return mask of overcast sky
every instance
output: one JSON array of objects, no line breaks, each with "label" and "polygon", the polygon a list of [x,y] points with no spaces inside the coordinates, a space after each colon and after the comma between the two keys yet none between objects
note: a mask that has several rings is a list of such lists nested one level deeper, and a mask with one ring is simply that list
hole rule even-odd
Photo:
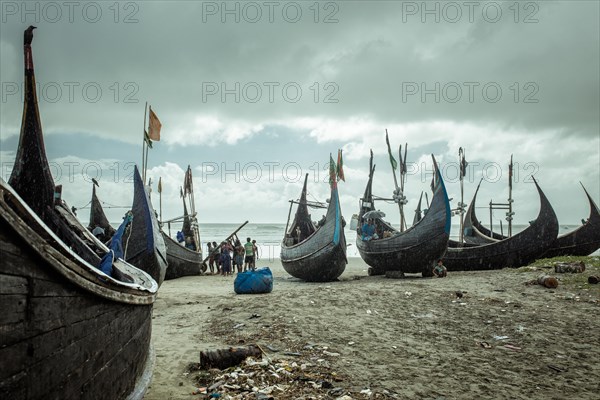
[{"label": "overcast sky", "polygon": [[[162,138],[150,152],[148,177],[163,180],[162,207],[165,220],[182,214],[179,191],[187,164],[193,167],[196,204],[200,222],[286,222],[289,199],[298,197],[304,173],[310,173],[309,191],[316,200],[328,198],[327,169],[329,154],[343,148],[346,182],[339,185],[345,219],[355,213],[367,179],[369,148],[374,150],[377,167],[373,192],[390,198],[394,187],[385,141],[386,128],[397,159],[398,145],[408,143],[409,174],[406,191],[410,219],[421,191],[429,188],[432,152],[441,164],[453,208],[461,197],[456,168],[459,147],[464,147],[469,165],[464,200],[468,203],[480,178],[484,177],[478,204],[507,201],[508,162],[512,153],[515,163],[515,221],[522,224],[536,217],[540,205],[530,176],[536,178],[554,206],[561,224],[576,224],[590,212],[578,181],[600,202],[600,72],[599,5],[597,1],[448,2],[372,1],[208,2],[1,2],[0,75],[2,86],[0,133],[2,177],[8,179],[16,148],[21,121],[23,68],[22,35],[28,24],[37,26],[33,46],[40,112],[48,154],[57,183],[63,184],[63,197],[77,208],[89,203],[92,176],[100,181],[99,197],[116,206],[131,205],[133,163],[140,164],[145,102],[149,103],[162,122]],[[380,204],[394,223],[398,218],[393,205]],[[118,222],[125,209],[107,209],[110,219]],[[89,210],[81,209],[79,215],[86,222]],[[158,195],[154,184],[153,201],[158,209]],[[503,219],[503,212],[495,211],[494,220]],[[477,211],[482,218],[489,212]]]}]

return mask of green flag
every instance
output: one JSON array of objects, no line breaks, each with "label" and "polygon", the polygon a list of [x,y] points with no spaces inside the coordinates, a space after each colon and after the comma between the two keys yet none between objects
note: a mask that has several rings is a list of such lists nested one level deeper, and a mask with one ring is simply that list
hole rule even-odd
[{"label": "green flag", "polygon": [[397,162],[393,156],[391,150],[388,134],[386,129],[386,142],[387,144],[390,161],[391,164],[394,171],[396,170],[398,166]]},{"label": "green flag", "polygon": [[152,148],[152,140],[151,140],[147,131],[144,131],[144,139],[146,143],[149,148]]}]

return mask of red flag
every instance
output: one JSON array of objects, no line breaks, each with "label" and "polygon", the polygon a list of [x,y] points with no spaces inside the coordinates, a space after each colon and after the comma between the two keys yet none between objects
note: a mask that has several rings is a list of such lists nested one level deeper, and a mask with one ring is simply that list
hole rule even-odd
[{"label": "red flag", "polygon": [[148,135],[149,139],[153,140],[154,141],[160,141],[160,132],[162,125],[160,121],[156,115],[150,107],[149,114],[149,124]]},{"label": "red flag", "polygon": [[330,153],[330,159],[329,178],[329,182],[332,188],[337,186],[336,171],[336,165]]},{"label": "red flag", "polygon": [[337,169],[338,182],[340,180],[341,180],[345,182],[345,178],[343,168],[343,166],[342,149],[338,150]]}]

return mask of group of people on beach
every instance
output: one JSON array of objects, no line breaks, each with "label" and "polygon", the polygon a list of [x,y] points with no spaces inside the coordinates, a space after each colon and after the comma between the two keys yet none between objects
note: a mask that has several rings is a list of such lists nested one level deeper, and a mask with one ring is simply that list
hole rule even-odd
[{"label": "group of people on beach", "polygon": [[243,245],[240,240],[236,239],[234,243],[232,240],[223,241],[219,246],[216,242],[208,242],[209,263],[210,273],[215,275],[215,268],[218,275],[228,276],[235,272],[236,268],[238,273],[256,269],[256,261],[258,258],[258,248],[256,241],[248,237]]}]

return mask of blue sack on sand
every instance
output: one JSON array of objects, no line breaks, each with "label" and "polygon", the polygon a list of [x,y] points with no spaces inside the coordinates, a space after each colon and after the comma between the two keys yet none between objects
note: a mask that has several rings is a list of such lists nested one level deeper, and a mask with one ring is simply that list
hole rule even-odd
[{"label": "blue sack on sand", "polygon": [[273,288],[273,276],[271,270],[267,267],[252,271],[252,270],[236,274],[237,275],[234,282],[234,289],[237,294],[247,294],[270,293]]}]

